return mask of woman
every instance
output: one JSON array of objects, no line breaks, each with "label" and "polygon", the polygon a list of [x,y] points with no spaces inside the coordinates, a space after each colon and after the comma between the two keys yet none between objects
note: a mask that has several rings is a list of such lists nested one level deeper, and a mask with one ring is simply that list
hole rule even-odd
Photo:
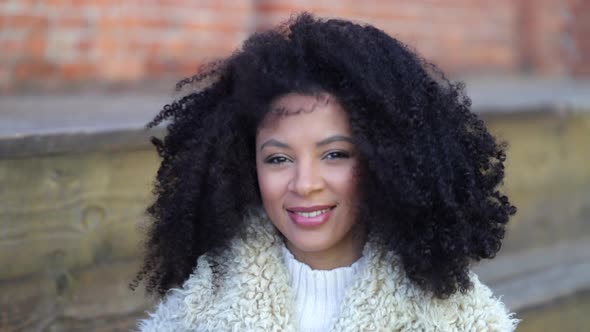
[{"label": "woman", "polygon": [[443,75],[399,42],[378,29],[341,20],[321,20],[304,13],[272,31],[253,35],[231,56],[202,70],[198,75],[179,83],[178,89],[192,85],[196,89],[163,110],[150,125],[169,120],[167,137],[154,141],[162,160],[155,188],[156,200],[148,210],[153,219],[146,244],[146,258],[136,281],[144,280],[148,291],[164,296],[153,314],[139,323],[141,331],[513,331],[517,321],[469,269],[469,262],[492,257],[499,251],[506,224],[516,210],[497,188],[504,177],[505,145],[496,143],[477,116],[469,111],[469,99],[462,95],[462,87],[449,83]]}]

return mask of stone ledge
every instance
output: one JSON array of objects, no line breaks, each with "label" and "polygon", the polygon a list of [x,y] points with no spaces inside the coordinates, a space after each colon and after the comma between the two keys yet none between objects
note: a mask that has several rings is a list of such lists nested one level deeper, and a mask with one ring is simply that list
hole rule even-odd
[{"label": "stone ledge", "polygon": [[29,156],[102,150],[108,150],[145,147],[149,145],[149,137],[153,135],[161,135],[164,129],[160,127],[148,131],[145,126],[160,111],[161,107],[175,98],[171,95],[160,94],[155,96],[142,94],[97,94],[85,93],[76,95],[26,96],[5,96],[0,99],[0,158],[21,158]]},{"label": "stone ledge", "polygon": [[[145,124],[155,116],[164,104],[174,100],[174,94],[156,93],[83,93],[74,95],[22,96],[1,96],[0,101],[0,158],[15,158],[37,155],[83,151],[122,147],[126,148],[147,146],[149,133],[145,131]],[[563,79],[499,78],[485,77],[463,79],[466,83],[466,92],[472,99],[474,111],[480,113],[504,113],[537,111],[541,110],[561,112],[565,110],[582,111],[590,111],[590,80],[582,81]]]},{"label": "stone ledge", "polygon": [[163,105],[173,100],[173,96],[164,94],[154,95],[132,93],[120,94],[100,94],[86,93],[75,95],[21,96],[1,96],[0,101],[0,138],[19,138],[34,135],[45,135],[104,132],[122,130],[135,130],[142,129],[160,110]]},{"label": "stone ledge", "polygon": [[94,151],[116,151],[143,148],[150,146],[150,136],[163,137],[165,129],[161,127],[157,128],[148,130],[144,128],[134,128],[113,130],[47,134],[29,135],[24,135],[20,137],[4,138],[0,138],[0,159],[7,158],[13,159],[44,155],[67,154],[82,153]]},{"label": "stone ledge", "polygon": [[590,80],[556,79],[539,79],[523,77],[481,77],[479,78],[465,78],[467,95],[471,97],[474,111],[480,113],[515,112],[522,112],[546,109],[559,112],[564,110],[575,111],[590,111]]}]

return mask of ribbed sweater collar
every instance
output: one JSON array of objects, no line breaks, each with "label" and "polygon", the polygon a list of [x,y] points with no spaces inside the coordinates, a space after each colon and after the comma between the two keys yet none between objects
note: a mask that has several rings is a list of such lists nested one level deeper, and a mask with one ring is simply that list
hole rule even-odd
[{"label": "ribbed sweater collar", "polygon": [[283,257],[289,276],[289,281],[292,288],[295,301],[295,318],[301,331],[313,332],[328,331],[337,317],[342,300],[346,291],[354,282],[360,271],[365,267],[366,259],[364,256],[355,262],[350,266],[337,268],[330,270],[317,270],[313,269],[308,265],[297,260],[287,248],[283,245],[282,250]]}]

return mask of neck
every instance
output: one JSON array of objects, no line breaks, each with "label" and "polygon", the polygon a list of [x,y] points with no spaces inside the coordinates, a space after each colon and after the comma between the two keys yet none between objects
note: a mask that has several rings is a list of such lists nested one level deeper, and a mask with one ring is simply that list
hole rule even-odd
[{"label": "neck", "polygon": [[296,247],[286,239],[286,245],[289,250],[297,260],[306,264],[313,269],[318,270],[331,270],[336,268],[350,266],[360,258],[366,241],[366,233],[364,229],[361,225],[357,225],[347,234],[346,238],[342,239],[339,243],[327,249],[316,251],[304,251]]}]

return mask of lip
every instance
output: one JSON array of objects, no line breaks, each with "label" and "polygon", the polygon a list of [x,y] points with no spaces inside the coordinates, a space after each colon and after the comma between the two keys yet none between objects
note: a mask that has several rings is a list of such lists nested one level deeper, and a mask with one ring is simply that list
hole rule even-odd
[{"label": "lip", "polygon": [[[318,227],[324,224],[329,221],[332,215],[333,211],[336,207],[335,205],[315,205],[317,206],[303,207],[291,207],[286,209],[290,219],[295,224],[301,227],[310,228],[314,227]],[[309,212],[321,210],[325,209],[329,209],[329,210],[319,215],[312,217],[304,217],[296,212]]]},{"label": "lip", "polygon": [[302,207],[304,206],[296,207],[292,207],[286,208],[286,210],[294,212],[310,212],[327,209],[330,209],[336,206],[334,205],[314,205],[316,206]]}]

